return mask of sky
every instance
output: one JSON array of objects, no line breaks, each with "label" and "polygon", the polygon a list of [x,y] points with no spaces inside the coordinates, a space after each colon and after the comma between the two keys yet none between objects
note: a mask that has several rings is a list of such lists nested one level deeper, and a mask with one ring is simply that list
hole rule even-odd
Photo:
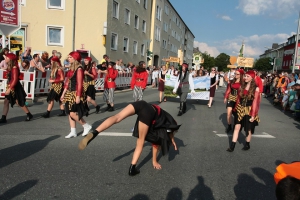
[{"label": "sky", "polygon": [[216,57],[221,53],[225,53],[231,56],[238,56],[243,41],[245,45],[244,57],[258,58],[266,50],[265,46],[271,48],[273,43],[281,44],[287,42],[287,38],[297,33],[299,13],[300,11],[300,0],[170,0],[170,1],[185,23],[195,36],[194,43],[194,47],[198,47],[201,52],[208,52],[211,56]]}]

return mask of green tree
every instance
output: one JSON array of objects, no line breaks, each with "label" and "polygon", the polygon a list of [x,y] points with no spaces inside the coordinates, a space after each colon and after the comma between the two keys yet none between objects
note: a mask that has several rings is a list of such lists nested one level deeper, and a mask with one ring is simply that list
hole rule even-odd
[{"label": "green tree", "polygon": [[209,54],[206,52],[202,54],[202,56],[204,59],[204,63],[200,64],[206,69],[209,69],[215,66],[215,61],[214,57],[211,57],[210,54]]},{"label": "green tree", "polygon": [[218,67],[218,71],[223,71],[227,69],[227,65],[231,64],[230,63],[230,56],[224,53],[222,53],[218,55],[215,59],[215,67],[216,65]]},{"label": "green tree", "polygon": [[270,58],[268,57],[264,58],[261,58],[256,60],[254,64],[254,69],[257,69],[259,71],[268,71],[273,69],[273,65],[270,62]]}]

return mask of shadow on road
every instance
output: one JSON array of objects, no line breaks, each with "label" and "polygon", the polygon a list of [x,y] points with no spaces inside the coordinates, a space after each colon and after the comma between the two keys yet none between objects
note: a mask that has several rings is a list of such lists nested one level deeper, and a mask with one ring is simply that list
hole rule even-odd
[{"label": "shadow on road", "polygon": [[276,185],[274,181],[273,175],[268,171],[264,169],[257,167],[253,168],[252,169],[253,173],[255,174],[260,181],[256,181],[254,177],[247,174],[239,174],[238,177],[238,182],[236,186],[234,188],[235,195],[237,200],[245,200],[250,199],[248,200],[258,199],[271,200],[276,199],[275,192]]},{"label": "shadow on road", "polygon": [[182,192],[180,188],[174,187],[176,188],[173,188],[169,191],[167,195],[166,200],[182,200],[183,193]]},{"label": "shadow on road", "polygon": [[[113,158],[113,162],[115,162],[121,160],[123,158],[128,156],[134,152],[135,148],[133,148],[133,149],[119,156],[114,159]],[[143,148],[147,147],[145,146],[150,146],[152,145],[148,142],[145,143]]]},{"label": "shadow on road", "polygon": [[24,159],[40,151],[47,146],[49,142],[56,139],[60,137],[59,135],[55,135],[47,138],[43,140],[36,140],[20,144],[0,150],[0,158],[1,156],[0,168],[2,168],[7,166],[13,163]]},{"label": "shadow on road", "polygon": [[198,176],[198,184],[191,190],[187,199],[187,200],[202,199],[209,200],[213,200],[215,199],[212,192],[211,188],[205,185],[204,180],[205,179],[201,176]]},{"label": "shadow on road", "polygon": [[25,192],[34,186],[38,183],[38,180],[30,180],[20,183],[12,188],[8,190],[2,194],[0,195],[0,199],[5,200],[9,200],[14,198]]},{"label": "shadow on road", "polygon": [[142,194],[138,194],[133,197],[129,199],[131,200],[150,200],[150,198],[146,195]]}]

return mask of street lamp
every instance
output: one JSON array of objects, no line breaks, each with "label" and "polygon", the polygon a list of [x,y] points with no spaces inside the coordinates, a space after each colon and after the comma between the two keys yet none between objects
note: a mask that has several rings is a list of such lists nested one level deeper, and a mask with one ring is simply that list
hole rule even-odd
[{"label": "street lamp", "polygon": [[[278,49],[270,48],[265,46],[265,48],[272,51],[272,50],[276,50],[277,52],[277,57],[275,57],[273,67],[273,72],[274,74],[274,70],[276,63],[277,58],[279,58],[279,50]],[[277,65],[276,68],[277,70]]]}]

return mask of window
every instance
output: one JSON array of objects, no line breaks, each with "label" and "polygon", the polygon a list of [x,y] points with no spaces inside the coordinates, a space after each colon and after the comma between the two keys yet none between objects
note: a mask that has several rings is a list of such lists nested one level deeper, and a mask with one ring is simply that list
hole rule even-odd
[{"label": "window", "polygon": [[156,10],[156,18],[161,21],[161,13],[162,9],[157,5]]},{"label": "window", "polygon": [[141,47],[141,55],[144,56],[145,54],[145,44],[142,44]]},{"label": "window", "polygon": [[164,23],[164,31],[167,32],[168,32],[168,25],[165,21]]},{"label": "window", "polygon": [[64,42],[63,37],[64,39],[64,29],[63,27],[47,26],[47,45],[50,45],[63,46]]},{"label": "window", "polygon": [[156,26],[155,29],[155,39],[158,41],[160,41],[160,27]]},{"label": "window", "polygon": [[145,34],[146,30],[146,22],[147,21],[143,20],[142,29],[142,30]]},{"label": "window", "polygon": [[126,9],[125,10],[125,17],[124,18],[125,24],[128,24],[129,26],[130,22],[130,10]]},{"label": "window", "polygon": [[165,50],[167,46],[167,41],[165,40],[163,40],[162,46]]},{"label": "window", "polygon": [[111,36],[111,49],[113,50],[117,50],[117,47],[118,35],[114,33],[112,33]]},{"label": "window", "polygon": [[135,28],[138,29],[139,27],[139,18],[136,14],[135,16]]},{"label": "window", "polygon": [[125,37],[124,36],[123,43],[123,50],[124,52],[128,52],[129,39]]},{"label": "window", "polygon": [[143,6],[146,10],[147,8],[147,6],[148,0],[144,0],[144,5]]},{"label": "window", "polygon": [[50,9],[64,9],[65,5],[65,0],[47,0],[47,8]]},{"label": "window", "polygon": [[136,41],[134,41],[133,44],[133,54],[135,54],[136,56],[137,52],[138,42]]},{"label": "window", "polygon": [[115,1],[113,1],[113,17],[118,19],[119,17],[119,3]]},{"label": "window", "polygon": [[169,14],[169,8],[166,4],[165,6],[165,12],[168,16]]}]

